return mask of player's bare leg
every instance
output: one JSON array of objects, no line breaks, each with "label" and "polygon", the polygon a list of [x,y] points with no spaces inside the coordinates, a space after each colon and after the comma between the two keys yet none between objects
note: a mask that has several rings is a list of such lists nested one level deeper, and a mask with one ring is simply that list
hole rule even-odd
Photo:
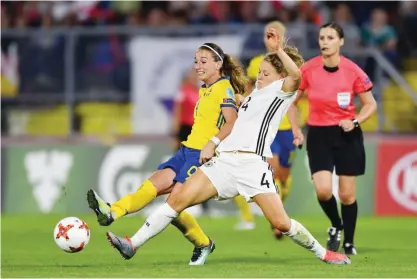
[{"label": "player's bare leg", "polygon": [[[133,237],[124,239],[116,236],[109,232],[107,235],[112,245],[121,253],[123,257],[130,259],[142,245],[165,229],[183,210],[194,205],[204,202],[217,195],[217,191],[203,172],[199,169],[179,188],[175,189],[170,195],[166,203],[157,209],[152,215],[148,217],[144,224]],[[196,247],[195,254],[190,261],[190,265],[197,265],[204,264],[208,255],[213,251],[215,247],[214,243],[210,240],[210,244],[206,247]],[[128,249],[129,242],[131,246]]]},{"label": "player's bare leg", "polygon": [[270,223],[292,239],[297,244],[307,249],[312,252],[321,260],[327,263],[334,264],[350,264],[350,260],[346,255],[326,250],[309,232],[305,227],[295,220],[289,218],[284,209],[279,195],[274,193],[257,194],[253,199],[262,210],[265,216]]}]

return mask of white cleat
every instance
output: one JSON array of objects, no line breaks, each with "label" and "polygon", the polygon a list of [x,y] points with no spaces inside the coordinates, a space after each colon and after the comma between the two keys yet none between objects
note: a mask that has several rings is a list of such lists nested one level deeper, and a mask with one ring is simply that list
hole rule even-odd
[{"label": "white cleat", "polygon": [[193,254],[190,260],[189,265],[204,265],[207,258],[215,249],[215,244],[210,238],[210,243],[208,246],[202,247],[195,247],[193,251]]}]

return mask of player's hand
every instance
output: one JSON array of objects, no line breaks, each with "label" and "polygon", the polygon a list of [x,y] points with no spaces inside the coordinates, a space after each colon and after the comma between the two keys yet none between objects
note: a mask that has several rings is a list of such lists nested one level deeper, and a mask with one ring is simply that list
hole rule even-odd
[{"label": "player's hand", "polygon": [[278,33],[274,28],[270,28],[266,33],[266,43],[269,48],[275,51],[279,50],[279,49],[281,46],[281,39]]},{"label": "player's hand", "polygon": [[201,151],[200,153],[200,157],[199,161],[200,165],[204,164],[205,163],[211,159],[214,155],[216,146],[215,143],[210,140],[204,147]]},{"label": "player's hand", "polygon": [[339,125],[345,132],[349,132],[353,130],[355,126],[352,120],[348,119],[344,119],[346,120],[341,120],[339,123]]},{"label": "player's hand", "polygon": [[293,143],[295,146],[301,149],[303,144],[304,144],[304,136],[301,130],[302,129],[296,129],[298,130],[294,130],[293,133],[294,138]]},{"label": "player's hand", "polygon": [[236,100],[236,103],[237,107],[241,107],[240,106],[244,100],[245,98],[244,96],[240,94],[236,94],[235,96]]}]

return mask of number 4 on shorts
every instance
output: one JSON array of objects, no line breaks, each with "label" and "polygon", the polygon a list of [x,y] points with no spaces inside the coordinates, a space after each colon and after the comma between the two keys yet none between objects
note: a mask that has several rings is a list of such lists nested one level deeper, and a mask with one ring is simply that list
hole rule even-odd
[{"label": "number 4 on shorts", "polygon": [[266,178],[265,180],[266,174],[267,173],[264,173],[261,180],[261,186],[262,186],[266,185],[268,189],[269,188],[270,184],[268,180]]}]

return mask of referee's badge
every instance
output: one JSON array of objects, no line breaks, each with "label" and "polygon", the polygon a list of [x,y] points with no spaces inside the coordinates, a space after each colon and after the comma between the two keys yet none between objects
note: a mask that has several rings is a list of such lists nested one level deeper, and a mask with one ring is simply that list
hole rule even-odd
[{"label": "referee's badge", "polygon": [[345,109],[348,107],[351,101],[351,96],[350,92],[341,92],[337,94],[337,101],[340,108]]}]

